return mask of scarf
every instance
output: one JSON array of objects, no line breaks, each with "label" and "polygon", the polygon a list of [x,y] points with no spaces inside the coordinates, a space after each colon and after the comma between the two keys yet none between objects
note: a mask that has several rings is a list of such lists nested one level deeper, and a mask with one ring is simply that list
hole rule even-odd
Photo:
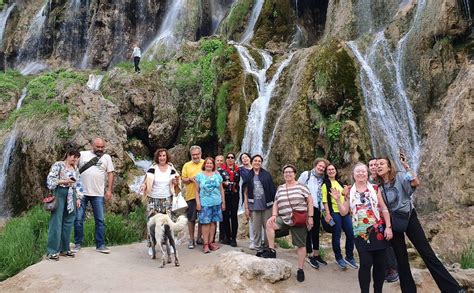
[{"label": "scarf", "polygon": [[[235,173],[237,173],[239,169],[239,167],[238,166],[234,164],[232,168],[231,168],[225,164],[222,165],[223,169],[229,174],[230,183],[231,182],[235,183],[234,179]],[[238,185],[234,184],[232,186],[232,192],[236,192],[237,190]]]},{"label": "scarf", "polygon": [[[368,198],[367,198],[370,202],[376,219],[379,220],[381,219],[378,207],[378,202],[377,193],[372,185],[373,184],[367,183],[367,188],[369,192],[368,194]],[[355,211],[356,209],[356,188],[355,184],[353,184],[350,190],[350,199],[349,197],[351,211]],[[353,213],[352,212],[352,216],[355,221],[357,221],[357,214]]]}]

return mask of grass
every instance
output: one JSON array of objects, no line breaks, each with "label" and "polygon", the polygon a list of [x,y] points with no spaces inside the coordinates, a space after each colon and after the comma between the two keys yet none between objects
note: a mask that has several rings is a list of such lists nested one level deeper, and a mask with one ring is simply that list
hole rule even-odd
[{"label": "grass", "polygon": [[[156,71],[158,63],[158,61],[157,60],[147,61],[142,58],[139,64],[140,69],[142,73],[146,73]],[[116,64],[115,67],[122,69],[128,72],[134,72],[135,69],[134,64],[132,61],[123,61]]]},{"label": "grass", "polygon": [[21,90],[26,84],[27,78],[23,76],[17,71],[12,70],[8,70],[5,72],[0,74],[0,102],[5,102],[9,100],[14,96],[17,96]]},{"label": "grass", "polygon": [[[39,120],[43,118],[52,117],[56,116],[67,117],[69,109],[67,105],[61,104],[56,101],[38,100],[34,100],[18,109],[14,110],[3,123],[0,124],[0,129],[10,128],[15,122],[18,118],[34,119]],[[62,134],[58,132],[59,137]]]},{"label": "grass", "polygon": [[280,238],[276,238],[275,241],[278,246],[283,249],[289,249],[293,248],[293,245],[289,243],[287,237],[282,237]]},{"label": "grass", "polygon": [[469,245],[464,248],[464,249],[461,253],[460,260],[460,264],[462,269],[469,269],[474,268],[474,243],[473,245],[472,242]]},{"label": "grass", "polygon": [[227,99],[229,88],[229,84],[226,82],[221,85],[218,92],[216,104],[217,108],[216,127],[217,136],[222,139],[224,138],[226,128],[227,116],[228,112],[227,105]]},{"label": "grass", "polygon": [[[50,217],[49,213],[44,211],[40,205],[33,208],[23,216],[9,220],[0,234],[0,281],[5,279],[14,275],[23,269],[39,261],[45,255],[46,251],[48,223]],[[115,245],[132,243],[142,240],[145,235],[146,219],[144,207],[139,207],[127,216],[109,213],[106,213],[105,219],[106,227],[105,237],[107,245]],[[85,222],[84,227],[84,246],[94,246],[94,221],[93,217],[88,217]]]}]

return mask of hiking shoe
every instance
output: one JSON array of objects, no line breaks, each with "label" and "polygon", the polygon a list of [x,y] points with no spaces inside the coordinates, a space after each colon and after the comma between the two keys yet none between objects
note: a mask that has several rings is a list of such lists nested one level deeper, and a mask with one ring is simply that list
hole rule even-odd
[{"label": "hiking shoe", "polygon": [[305,275],[303,269],[298,269],[297,274],[297,279],[299,282],[303,282],[305,279]]},{"label": "hiking shoe", "polygon": [[74,248],[71,250],[73,253],[78,253],[81,249],[81,245],[79,244],[75,244]]},{"label": "hiking shoe", "polygon": [[188,249],[194,249],[195,245],[194,244],[194,240],[189,240],[188,245]]},{"label": "hiking shoe", "polygon": [[47,259],[53,261],[59,261],[59,254],[55,253],[56,254],[49,254],[47,255]]},{"label": "hiking shoe", "polygon": [[347,266],[346,262],[342,259],[336,259],[336,262],[339,267],[343,270],[344,270],[348,267]]},{"label": "hiking shoe", "polygon": [[352,268],[354,269],[358,269],[358,266],[355,260],[353,259],[355,258],[347,258],[346,256],[345,261],[347,264],[348,265]]},{"label": "hiking shoe", "polygon": [[397,270],[393,269],[389,269],[385,277],[385,281],[389,282],[389,283],[398,281],[399,277]]},{"label": "hiking shoe", "polygon": [[237,244],[235,239],[232,239],[230,242],[230,246],[233,247],[237,247]]},{"label": "hiking shoe", "polygon": [[318,263],[322,265],[327,265],[327,262],[323,260],[321,256],[319,255],[315,256],[314,256]]},{"label": "hiking shoe", "polygon": [[258,257],[262,257],[262,255],[266,249],[267,248],[259,248],[257,251],[256,256]]},{"label": "hiking shoe", "polygon": [[75,256],[75,255],[72,251],[69,251],[65,252],[60,252],[59,255],[61,256],[74,258]]},{"label": "hiking shoe", "polygon": [[306,260],[311,266],[312,267],[316,269],[319,269],[319,264],[315,256],[311,256],[307,258],[306,259]]},{"label": "hiking shoe", "polygon": [[148,250],[148,254],[149,256],[153,256],[153,251],[151,247],[149,247]]},{"label": "hiking shoe", "polygon": [[104,245],[101,246],[97,248],[96,247],[96,251],[104,254],[108,254],[110,253],[110,249]]},{"label": "hiking shoe", "polygon": [[249,245],[249,249],[252,250],[257,250],[257,249],[254,243],[252,241]]},{"label": "hiking shoe", "polygon": [[274,249],[268,248],[269,249],[265,249],[261,255],[262,258],[276,258],[276,251]]},{"label": "hiking shoe", "polygon": [[204,238],[200,237],[196,240],[196,244],[201,245],[205,244],[204,243],[203,239]]}]

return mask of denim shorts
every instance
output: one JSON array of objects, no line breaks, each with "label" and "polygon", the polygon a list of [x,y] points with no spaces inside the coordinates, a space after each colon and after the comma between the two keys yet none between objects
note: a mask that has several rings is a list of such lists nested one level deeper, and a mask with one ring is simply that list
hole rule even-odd
[{"label": "denim shorts", "polygon": [[208,224],[214,222],[220,222],[223,220],[221,208],[221,204],[207,207],[201,207],[201,209],[199,212],[199,216],[198,216],[200,225],[201,224]]},{"label": "denim shorts", "polygon": [[190,221],[196,221],[197,216],[196,207],[196,200],[194,199],[187,201],[188,208],[186,214],[189,222]]}]

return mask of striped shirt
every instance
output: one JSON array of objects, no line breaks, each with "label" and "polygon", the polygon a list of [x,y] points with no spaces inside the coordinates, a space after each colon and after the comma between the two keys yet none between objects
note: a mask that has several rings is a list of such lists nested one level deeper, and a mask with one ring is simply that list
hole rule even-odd
[{"label": "striped shirt", "polygon": [[295,186],[289,187],[285,184],[279,186],[277,190],[275,198],[275,202],[278,208],[278,215],[282,217],[284,223],[288,225],[293,225],[291,218],[292,214],[292,209],[302,211],[307,211],[307,198],[311,195],[309,189],[304,185],[298,182]]}]

